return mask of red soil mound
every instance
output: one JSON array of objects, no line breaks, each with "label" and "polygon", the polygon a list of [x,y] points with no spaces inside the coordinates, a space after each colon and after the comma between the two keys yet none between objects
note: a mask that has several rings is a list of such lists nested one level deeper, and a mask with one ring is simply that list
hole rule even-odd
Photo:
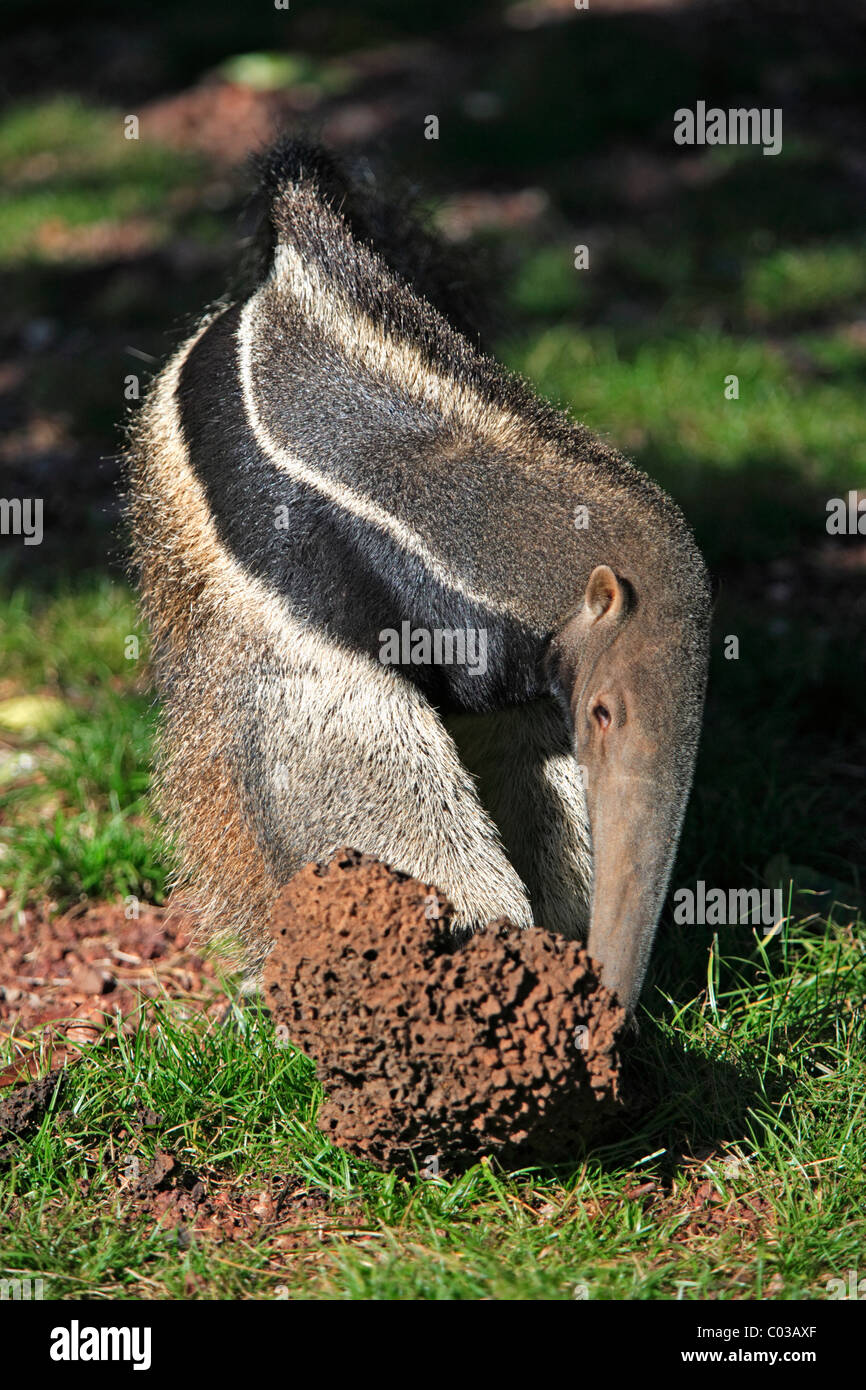
[{"label": "red soil mound", "polygon": [[506,921],[495,922],[458,949],[449,930],[450,907],[437,891],[353,850],[343,850],[327,865],[309,864],[282,889],[270,925],[276,942],[265,969],[265,997],[279,1025],[314,1060],[327,1097],[318,1121],[330,1140],[383,1166],[413,1167],[432,1172],[465,1164],[496,1152],[505,1163],[572,1159],[618,1095],[617,1035],[625,1014],[601,983],[595,965],[579,945],[536,928],[522,932]]}]

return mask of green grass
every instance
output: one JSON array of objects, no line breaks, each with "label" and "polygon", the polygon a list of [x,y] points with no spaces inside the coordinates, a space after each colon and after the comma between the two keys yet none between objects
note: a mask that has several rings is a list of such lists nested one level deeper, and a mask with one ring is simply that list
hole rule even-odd
[{"label": "green grass", "polygon": [[253,52],[233,55],[216,69],[224,79],[259,90],[275,90],[290,88],[306,93],[325,93],[330,95],[343,92],[353,85],[353,75],[346,65],[337,61],[321,63],[302,53],[270,52]]},{"label": "green grass", "polygon": [[[632,454],[655,451],[665,456],[670,473],[702,482],[707,471],[723,471],[730,475],[760,470],[764,461],[780,462],[807,483],[826,483],[846,476],[861,482],[866,478],[866,448],[861,395],[854,381],[802,381],[780,351],[763,342],[707,333],[657,337],[651,341],[629,342],[628,336],[603,329],[585,333],[565,326],[544,331],[511,355],[511,362],[537,384],[542,392],[569,407],[588,424],[629,444]],[[726,377],[738,376],[739,399],[725,399]]]},{"label": "green grass", "polygon": [[[312,1123],[321,1096],[306,1058],[276,1042],[270,1021],[252,1008],[234,1009],[232,1027],[210,1027],[200,1019],[180,1021],[163,1005],[153,1028],[109,1037],[69,1070],[66,1093],[32,1138],[21,1142],[0,1196],[0,1275],[43,1277],[47,1297],[275,1297],[279,1288],[292,1297],[336,1299],[512,1299],[761,1297],[771,1283],[779,1298],[824,1297],[827,1279],[858,1266],[866,1233],[866,1072],[862,1034],[866,960],[845,921],[794,928],[783,941],[746,938],[744,949],[722,946],[703,932],[707,987],[685,1004],[656,994],[642,1022],[638,1075],[642,1101],[636,1115],[572,1168],[505,1174],[487,1162],[454,1179],[397,1179],[330,1148]],[[216,1245],[207,1236],[166,1230],[136,1216],[129,1194],[132,1159],[143,1173],[157,1148],[170,1151],[212,1191],[279,1191],[292,1176],[327,1204],[287,1227]],[[686,1232],[689,1193],[709,1178],[723,1202],[760,1196],[768,1205],[760,1222],[745,1235],[731,1222],[718,1231]],[[670,1185],[659,1215],[625,1193],[654,1176]],[[138,1117],[143,1106],[158,1113],[158,1126],[144,1129]],[[709,1149],[707,1159],[683,1166],[683,1151]]]},{"label": "green grass", "polygon": [[863,242],[852,244],[825,244],[815,248],[787,249],[766,257],[752,268],[746,279],[746,297],[753,316],[765,320],[789,319],[835,309],[846,311],[866,296],[866,257]]},{"label": "green grass", "polygon": [[[83,895],[98,897],[134,895],[161,902],[166,874],[166,854],[148,814],[147,797],[154,719],[151,697],[142,691],[142,643],[131,598],[120,585],[104,581],[45,601],[22,589],[0,604],[0,650],[7,700],[0,700],[0,879],[15,904],[48,897],[63,906]],[[22,723],[17,702],[22,691],[34,696],[34,728]]]},{"label": "green grass", "polygon": [[[133,219],[147,221],[149,244],[159,244],[178,231],[185,210],[176,196],[191,187],[201,173],[203,163],[193,156],[170,151],[142,133],[137,141],[124,138],[123,114],[86,106],[75,100],[59,98],[51,102],[14,107],[0,119],[0,169],[7,195],[0,206],[0,269],[58,258],[50,243],[39,238],[48,223],[66,234],[97,226],[117,227],[117,253],[123,254],[123,223]],[[67,248],[63,259],[74,262],[81,252]]]}]

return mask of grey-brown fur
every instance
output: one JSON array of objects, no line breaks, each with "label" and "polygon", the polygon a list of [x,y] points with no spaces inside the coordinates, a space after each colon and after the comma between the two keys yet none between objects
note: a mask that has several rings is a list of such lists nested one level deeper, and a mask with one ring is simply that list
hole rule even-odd
[{"label": "grey-brown fur", "polygon": [[[458,907],[458,926],[471,931],[499,914],[580,936],[604,914],[593,879],[587,807],[578,766],[584,741],[600,786],[622,755],[622,780],[604,802],[644,827],[654,854],[646,903],[630,905],[642,945],[608,967],[631,1002],[642,975],[688,792],[703,703],[709,606],[702,560],[679,510],[658,488],[611,449],[534,397],[528,387],[479,354],[349,229],[319,156],[284,145],[267,165],[275,252],[271,274],[246,302],[216,311],[156,382],[132,437],[130,514],[143,606],[154,636],[156,673],[166,710],[159,779],[161,807],[178,841],[182,881],[198,903],[206,929],[238,935],[253,969],[266,950],[268,909],[280,884],[301,865],[348,843],[440,887]],[[483,628],[490,642],[488,672],[381,665],[380,632],[405,620],[426,628]],[[629,713],[596,737],[579,700],[610,674]],[[658,796],[627,804],[620,790],[653,782]],[[652,710],[628,681],[632,669],[655,694]],[[574,526],[576,506],[589,507],[589,529]],[[405,273],[405,243],[391,261]],[[645,750],[659,745],[651,772]],[[605,926],[596,935],[605,960]]]}]

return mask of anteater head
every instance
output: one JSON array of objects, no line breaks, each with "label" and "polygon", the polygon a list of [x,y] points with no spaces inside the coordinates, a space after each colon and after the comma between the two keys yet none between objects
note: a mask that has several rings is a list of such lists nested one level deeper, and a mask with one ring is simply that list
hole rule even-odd
[{"label": "anteater head", "polygon": [[655,564],[621,565],[596,564],[587,577],[581,605],[554,640],[551,652],[558,685],[570,704],[576,758],[583,769],[593,855],[592,900],[588,950],[602,964],[604,980],[631,1012],[638,1000],[668,883],[693,776],[706,684],[710,603],[704,564],[689,534],[677,522],[675,544],[665,545],[657,531],[653,539]]}]

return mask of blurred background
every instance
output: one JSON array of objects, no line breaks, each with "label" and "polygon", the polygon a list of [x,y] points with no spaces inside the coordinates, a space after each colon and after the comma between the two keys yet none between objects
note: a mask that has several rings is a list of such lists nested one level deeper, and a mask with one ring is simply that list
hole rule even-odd
[{"label": "blurred background", "polygon": [[[682,503],[711,565],[717,597],[713,666],[703,750],[673,886],[787,883],[823,894],[803,911],[861,902],[866,754],[863,708],[866,613],[866,536],[828,536],[826,502],[866,486],[866,101],[866,10],[855,0],[719,0],[592,0],[585,12],[568,0],[445,0],[265,3],[33,4],[6,0],[0,67],[0,497],[44,498],[43,544],[0,536],[0,911],[27,914],[126,893],[161,902],[168,861],[146,801],[154,715],[141,634],[126,579],[118,493],[124,417],[201,308],[224,293],[242,257],[248,156],[282,126],[304,125],[335,148],[413,181],[442,237],[471,251],[490,307],[494,350],[542,392],[619,445]],[[676,147],[673,111],[705,100],[709,106],[783,108],[783,152],[768,158],[757,147]],[[650,979],[666,987],[705,968],[707,930],[668,927]],[[574,269],[574,246],[589,247],[589,270]],[[439,117],[439,139],[424,139],[426,116]],[[124,138],[126,117],[138,117],[139,139]],[[738,637],[739,659],[725,659],[725,639]],[[728,376],[739,377],[739,399],[725,399]]]}]

